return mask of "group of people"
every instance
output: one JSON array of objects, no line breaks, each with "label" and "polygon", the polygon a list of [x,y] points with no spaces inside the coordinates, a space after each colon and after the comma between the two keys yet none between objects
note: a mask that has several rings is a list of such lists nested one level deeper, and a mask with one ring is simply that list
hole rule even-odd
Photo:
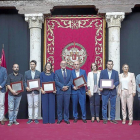
[{"label": "group of people", "polygon": [[[100,122],[99,116],[100,108],[100,100],[102,97],[102,109],[103,123],[106,124],[108,119],[107,118],[107,110],[108,100],[110,99],[111,108],[110,111],[110,122],[115,124],[119,123],[115,120],[116,100],[117,94],[121,97],[122,111],[122,118],[123,116],[122,124],[125,124],[127,115],[126,110],[126,104],[128,108],[128,113],[129,121],[128,125],[132,125],[133,121],[133,98],[136,93],[136,84],[137,86],[138,96],[140,99],[140,75],[136,76],[136,82],[134,73],[129,73],[129,67],[126,63],[122,67],[123,73],[119,74],[117,71],[113,70],[113,61],[108,59],[107,63],[107,67],[105,70],[99,71],[96,63],[91,63],[91,71],[86,76],[86,71],[80,68],[80,64],[78,60],[74,62],[74,67],[73,71],[66,69],[66,61],[61,61],[60,65],[60,69],[53,72],[52,65],[51,63],[47,62],[45,66],[43,72],[39,72],[36,68],[37,62],[34,60],[30,61],[30,70],[26,71],[23,78],[23,75],[19,73],[19,65],[14,63],[13,68],[13,72],[7,76],[7,72],[5,68],[1,66],[1,58],[0,60],[0,120],[2,125],[5,125],[3,120],[4,116],[4,103],[5,101],[6,85],[8,89],[8,111],[9,121],[8,126],[11,126],[13,124],[18,125],[17,118],[20,102],[22,95],[22,93],[17,92],[12,89],[11,83],[21,81],[23,81],[27,94],[28,110],[28,114],[29,120],[28,118],[27,124],[34,122],[39,124],[38,117],[38,112],[39,96],[40,90],[33,90],[28,87],[27,80],[40,79],[41,94],[42,112],[43,122],[44,124],[51,123],[55,123],[55,94],[57,101],[57,120],[58,118],[57,124],[60,124],[64,118],[65,123],[70,124],[69,117],[69,110],[70,96],[72,99],[73,113],[74,123],[78,122],[78,112],[77,107],[79,102],[82,114],[82,121],[87,124],[86,117],[86,91],[89,96],[90,102],[91,122],[96,122],[94,121]],[[51,93],[47,93],[43,90],[42,83],[45,82],[51,82],[54,81],[56,87],[55,91]],[[113,79],[114,82],[112,88],[106,89],[108,88],[101,88],[100,83],[100,79]],[[79,88],[74,85],[73,80],[80,76],[84,76],[86,82],[83,86]],[[115,89],[118,87],[118,90]]]}]

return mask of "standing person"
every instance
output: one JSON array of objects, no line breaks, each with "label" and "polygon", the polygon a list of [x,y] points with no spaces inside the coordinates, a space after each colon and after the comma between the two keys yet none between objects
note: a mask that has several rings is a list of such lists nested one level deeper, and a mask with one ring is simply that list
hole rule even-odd
[{"label": "standing person", "polygon": [[[85,90],[86,83],[83,87],[79,88],[77,87],[72,84],[72,95],[73,111],[74,123],[76,123],[78,119],[78,113],[77,109],[78,103],[79,102],[81,108],[82,114],[82,119],[84,123],[87,123],[86,118],[86,88]],[[80,69],[80,65],[79,61],[75,61],[74,64],[74,68],[76,69],[72,70],[72,78],[74,79],[78,77],[83,75],[86,81],[87,81],[87,77],[86,72],[85,70]]]},{"label": "standing person", "polygon": [[55,76],[53,71],[52,70],[52,64],[48,62],[47,62],[44,68],[44,71],[41,73],[40,78],[41,90],[42,96],[41,94],[42,100],[42,108],[43,122],[44,124],[49,123],[55,123],[55,94],[53,94],[57,92],[49,93],[45,93],[45,92],[42,87],[42,82],[54,82],[55,80]]},{"label": "standing person", "polygon": [[4,125],[6,123],[3,121],[4,117],[5,105],[4,107],[5,100],[6,86],[5,87],[7,78],[7,73],[6,68],[2,67],[1,65],[2,61],[0,57],[0,117],[1,125]]},{"label": "standing person", "polygon": [[40,79],[40,75],[41,73],[37,70],[36,69],[37,62],[35,60],[31,60],[33,61],[30,61],[30,67],[31,69],[25,72],[24,79],[24,85],[27,92],[28,109],[28,113],[29,119],[27,122],[27,124],[30,124],[33,120],[33,109],[34,111],[34,119],[35,119],[34,121],[36,124],[39,123],[38,118],[37,120],[38,116],[38,112],[39,96],[39,92],[41,91],[37,90],[31,90],[27,85],[27,80],[38,79]]},{"label": "standing person", "polygon": [[[115,124],[119,123],[115,120],[116,104],[116,100],[117,94],[116,88],[119,84],[119,80],[118,73],[117,71],[113,70],[113,62],[112,60],[108,60],[107,63],[107,69],[101,71],[100,78],[100,80],[103,79],[113,79],[114,81],[114,83],[113,88],[109,89],[100,89],[102,88],[98,89],[101,91],[102,99],[102,107],[103,123],[106,124],[107,122],[107,106],[109,98],[110,98],[111,109],[110,114],[111,119],[110,122]],[[99,83],[99,88],[100,86],[100,82]]]},{"label": "standing person", "polygon": [[60,124],[62,120],[63,116],[62,115],[63,110],[64,112],[64,119],[65,123],[70,124],[69,119],[69,110],[70,96],[71,92],[72,78],[71,71],[67,69],[66,68],[66,61],[61,61],[60,65],[61,69],[55,71],[55,80],[57,92],[57,113],[58,119],[57,124]]},{"label": "standing person", "polygon": [[[139,118],[140,116],[140,75],[139,73],[136,77],[136,87],[138,94],[139,107]],[[140,125],[140,124],[139,123],[139,125]]]},{"label": "standing person", "polygon": [[22,95],[22,94],[13,90],[10,85],[11,83],[16,82],[22,81],[23,83],[23,75],[19,73],[19,66],[18,64],[14,64],[13,67],[13,73],[9,74],[7,80],[7,87],[9,91],[8,94],[8,105],[9,121],[8,126],[10,126],[14,123],[16,125],[20,124],[16,121],[18,112],[21,99]]},{"label": "standing person", "polygon": [[133,102],[134,98],[133,97],[135,96],[136,92],[136,86],[135,77],[134,73],[127,72],[129,71],[129,66],[126,64],[125,63],[122,67],[123,73],[119,74],[119,80],[120,82],[118,88],[118,95],[120,95],[122,107],[122,113],[123,119],[122,124],[125,124],[126,122],[126,104],[128,108],[129,119],[129,121],[128,125],[132,125],[133,121]]},{"label": "standing person", "polygon": [[98,67],[96,63],[92,63],[91,66],[91,72],[88,73],[87,84],[88,89],[88,93],[90,100],[90,107],[91,115],[92,119],[91,117],[91,122],[94,122],[95,120],[95,116],[98,123],[99,122],[100,122],[99,118],[100,106],[100,93],[98,85],[100,76],[100,71],[98,71]]}]

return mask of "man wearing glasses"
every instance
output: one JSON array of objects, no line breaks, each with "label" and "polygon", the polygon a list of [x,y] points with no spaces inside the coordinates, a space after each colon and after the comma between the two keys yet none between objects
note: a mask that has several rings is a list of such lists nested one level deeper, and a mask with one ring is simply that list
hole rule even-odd
[{"label": "man wearing glasses", "polygon": [[55,71],[55,82],[57,90],[57,112],[58,120],[57,124],[60,124],[62,120],[63,116],[62,118],[62,112],[64,112],[64,119],[65,123],[70,124],[69,119],[69,108],[70,98],[71,90],[72,80],[71,71],[67,69],[66,68],[66,61],[61,61],[60,65],[61,69]]}]

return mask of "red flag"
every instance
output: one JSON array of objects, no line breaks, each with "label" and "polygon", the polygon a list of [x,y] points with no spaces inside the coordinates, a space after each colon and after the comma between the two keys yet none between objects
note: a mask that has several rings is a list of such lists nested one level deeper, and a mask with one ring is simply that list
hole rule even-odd
[{"label": "red flag", "polygon": [[[1,60],[2,61],[1,66],[6,68],[7,70],[6,62],[4,49],[2,49]],[[8,113],[8,92],[6,92],[5,97],[5,114]]]},{"label": "red flag", "polygon": [[2,49],[1,60],[2,61],[1,66],[6,68],[7,70],[6,62],[4,49]]}]

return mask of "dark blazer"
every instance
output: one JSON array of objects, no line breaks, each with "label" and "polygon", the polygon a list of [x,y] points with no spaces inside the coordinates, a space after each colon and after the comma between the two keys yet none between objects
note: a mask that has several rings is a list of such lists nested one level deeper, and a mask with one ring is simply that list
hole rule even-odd
[{"label": "dark blazer", "polygon": [[[57,94],[61,94],[65,92],[65,94],[71,94],[71,90],[72,80],[71,70],[66,69],[67,77],[66,78],[66,82],[64,82],[64,80],[61,69],[57,70],[55,72],[55,82],[57,90]],[[68,90],[66,91],[64,91],[62,90],[63,86],[69,86]]]},{"label": "dark blazer", "polygon": [[[80,68],[80,72],[79,76],[83,75],[87,83],[87,78],[86,71],[81,69]],[[84,86],[79,89],[83,95],[84,94],[86,93],[86,90]],[[77,78],[76,75],[75,70],[72,70],[72,77],[73,79]],[[76,94],[77,92],[78,91],[73,89],[74,85],[72,83],[72,94]]]},{"label": "dark blazer", "polygon": [[[31,71],[32,70],[29,70],[25,72],[24,79],[24,84],[26,90],[27,84],[27,80],[32,80]],[[35,75],[34,79],[40,79],[40,74],[42,73],[36,70],[35,73]],[[34,90],[34,92],[35,94],[39,94],[39,91],[38,90]],[[31,91],[32,92],[27,92],[27,94],[31,94],[33,92]]]},{"label": "dark blazer", "polygon": [[0,86],[3,88],[0,90],[3,94],[4,93],[6,92],[6,88],[5,84],[6,86],[7,76],[7,72],[6,68],[0,66]]},{"label": "dark blazer", "polygon": [[[102,89],[104,90],[100,93],[103,95],[107,95],[109,92],[110,90],[112,95],[116,95],[117,93],[116,88],[119,84],[119,79],[118,72],[114,70],[112,70],[111,80],[112,78],[114,81],[115,88],[113,90],[107,89]],[[108,73],[107,69],[101,71],[99,82],[100,80],[101,79],[109,79]],[[99,88],[100,86],[100,81],[99,83]]]}]

